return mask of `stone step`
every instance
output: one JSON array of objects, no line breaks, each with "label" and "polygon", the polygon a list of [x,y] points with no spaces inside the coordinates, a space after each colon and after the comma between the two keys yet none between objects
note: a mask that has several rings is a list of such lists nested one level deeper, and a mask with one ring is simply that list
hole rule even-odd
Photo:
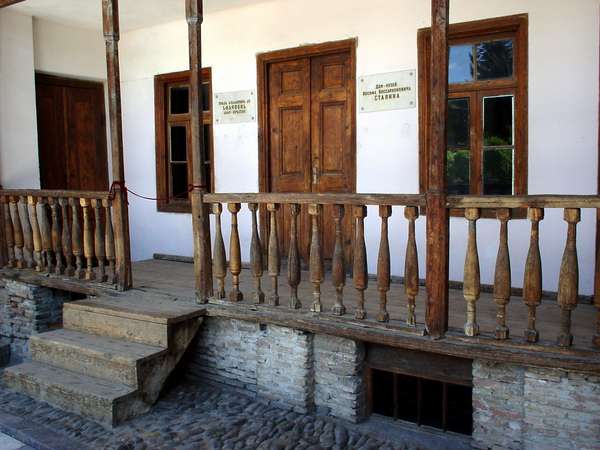
[{"label": "stone step", "polygon": [[33,361],[13,366],[4,370],[3,378],[9,387],[38,400],[44,401],[56,407],[88,417],[109,426],[115,426],[134,416],[146,411],[150,408],[139,399],[135,388],[114,382],[77,373],[68,370]]},{"label": "stone step", "polygon": [[61,329],[32,336],[30,340],[30,351],[33,360],[62,368],[86,375],[113,381],[136,388],[138,387],[138,371],[140,364],[152,359],[157,358],[167,353],[167,348],[137,343],[109,337],[94,335],[73,330]]},{"label": "stone step", "polygon": [[65,304],[63,308],[63,324],[64,328],[156,346],[169,347],[169,326],[201,316],[205,314],[205,310],[195,305],[155,298],[145,300],[143,296],[121,297],[113,298],[105,297],[89,299]]}]

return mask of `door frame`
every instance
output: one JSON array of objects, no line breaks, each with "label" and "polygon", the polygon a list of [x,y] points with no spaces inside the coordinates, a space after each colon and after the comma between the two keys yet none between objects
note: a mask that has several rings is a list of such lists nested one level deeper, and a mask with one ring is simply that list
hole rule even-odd
[{"label": "door frame", "polygon": [[357,157],[356,150],[357,146],[356,131],[356,51],[358,44],[358,38],[307,45],[257,54],[257,76],[258,128],[259,188],[259,192],[270,192],[269,180],[270,180],[269,166],[270,152],[268,128],[269,124],[268,115],[269,111],[268,86],[268,68],[269,64],[307,57],[322,56],[345,51],[350,52],[352,81],[351,86],[352,132],[351,150],[354,155],[354,172],[351,176],[352,184],[352,192],[356,192],[356,167]]}]

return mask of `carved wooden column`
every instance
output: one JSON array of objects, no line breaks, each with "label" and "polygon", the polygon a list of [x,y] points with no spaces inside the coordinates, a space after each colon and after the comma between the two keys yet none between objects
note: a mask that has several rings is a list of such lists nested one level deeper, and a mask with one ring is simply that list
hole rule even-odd
[{"label": "carved wooden column", "polygon": [[82,244],[82,236],[79,213],[79,207],[80,203],[78,199],[72,197],[69,201],[72,213],[72,237],[71,241],[72,245],[72,251],[75,258],[75,266],[74,277],[78,279],[83,279],[85,275],[83,268],[83,256],[84,254]]},{"label": "carved wooden column", "polygon": [[34,254],[34,258],[36,266],[36,271],[40,272],[43,270],[42,249],[42,244],[41,233],[39,225],[37,210],[37,197],[33,196],[28,196],[27,200],[29,209],[29,213],[30,221],[32,229],[33,240]]},{"label": "carved wooden column", "polygon": [[241,250],[238,226],[238,220],[237,215],[241,208],[241,204],[237,203],[228,203],[228,209],[231,214],[231,223],[229,268],[232,276],[232,289],[229,294],[229,300],[233,302],[238,302],[243,300],[243,295],[240,289],[241,259]]},{"label": "carved wooden column", "polygon": [[27,201],[27,196],[20,196],[17,204],[20,221],[22,226],[24,247],[23,248],[23,254],[25,265],[28,269],[35,268],[33,244],[33,232],[29,216]]},{"label": "carved wooden column", "polygon": [[49,196],[48,201],[51,211],[52,227],[51,225],[52,248],[55,258],[55,270],[56,274],[63,274],[65,267],[63,263],[62,250],[62,224],[61,224],[58,200]]},{"label": "carved wooden column", "polygon": [[119,53],[118,43],[120,38],[119,25],[118,0],[103,0],[103,29],[106,48],[109,110],[110,137],[112,157],[112,175],[114,195],[113,204],[113,211],[115,242],[115,263],[119,289],[124,290],[131,288],[132,282],[129,225],[127,195],[125,188],[125,178],[123,148],[121,103],[120,80]]},{"label": "carved wooden column", "polygon": [[102,207],[101,200],[93,199],[91,205],[94,210],[95,227],[94,230],[94,251],[98,264],[98,279],[102,282],[106,282],[108,278],[106,274],[106,263],[104,223],[102,219]]},{"label": "carved wooden column", "polygon": [[508,222],[511,217],[511,209],[499,208],[496,213],[497,217],[500,222],[500,228],[499,247],[496,260],[493,297],[497,307],[497,325],[495,331],[495,339],[504,340],[509,338],[509,330],[506,324],[506,307],[510,300],[511,294],[511,269],[508,242]]},{"label": "carved wooden column", "polygon": [[226,298],[225,289],[225,280],[227,273],[226,253],[222,231],[222,224],[221,222],[222,206],[219,202],[212,205],[212,211],[215,218],[215,237],[213,255],[213,271],[214,275],[217,280],[217,292],[216,294],[217,298],[222,299]]},{"label": "carved wooden column", "polygon": [[192,190],[190,194],[192,210],[194,249],[194,258],[197,302],[205,304],[213,293],[212,269],[210,245],[211,241],[208,205],[203,202],[203,194],[207,188],[207,181],[203,168],[206,152],[204,148],[204,128],[202,124],[203,101],[202,96],[202,62],[201,27],[203,20],[203,0],[186,0],[186,15],[188,26],[190,71],[191,125],[192,179]]},{"label": "carved wooden column", "polygon": [[311,217],[311,227],[310,264],[310,279],[313,286],[313,302],[310,311],[319,313],[322,312],[321,293],[321,284],[324,278],[323,256],[321,242],[321,238],[319,226],[319,221],[322,215],[322,205],[316,204],[310,204],[308,210]]},{"label": "carved wooden column", "polygon": [[408,235],[405,260],[404,282],[405,288],[405,292],[407,299],[407,325],[412,326],[416,325],[415,309],[416,307],[416,297],[419,291],[419,272],[418,257],[415,233],[415,222],[419,215],[418,207],[406,206],[404,212],[405,217],[408,221]]},{"label": "carved wooden column", "polygon": [[368,273],[366,247],[364,237],[364,220],[367,215],[367,208],[364,206],[356,206],[352,209],[355,221],[355,233],[353,257],[353,280],[355,288],[358,293],[358,301],[355,313],[355,318],[361,320],[366,318],[366,314],[364,292],[368,286]]},{"label": "carved wooden column", "polygon": [[377,318],[378,322],[389,322],[389,314],[387,310],[387,293],[390,289],[391,273],[390,255],[388,231],[388,222],[389,218],[392,214],[392,206],[379,206],[379,215],[381,218],[381,232],[377,268],[377,285],[379,293],[379,312]]},{"label": "carved wooden column", "polygon": [[464,269],[464,284],[463,291],[464,297],[467,303],[467,320],[464,329],[466,336],[475,336],[479,334],[479,326],[476,319],[476,303],[480,296],[480,271],[476,235],[476,222],[480,216],[480,210],[476,208],[467,208],[465,211],[465,216],[469,223],[468,240]]},{"label": "carved wooden column", "polygon": [[[8,247],[6,237],[6,232],[4,224],[4,209],[2,203],[4,196],[0,194],[0,268],[6,267],[8,264]],[[0,190],[3,188],[0,184]]]},{"label": "carved wooden column", "polygon": [[93,268],[94,246],[94,241],[90,208],[90,199],[80,199],[83,212],[83,240],[84,254],[86,261],[85,279],[89,281],[95,279],[95,274]]},{"label": "carved wooden column", "polygon": [[69,206],[67,198],[60,198],[58,201],[61,209],[62,225],[62,235],[61,239],[62,243],[62,250],[66,263],[65,274],[72,277],[74,273],[72,244],[71,229],[69,225]]},{"label": "carved wooden column", "polygon": [[264,303],[265,294],[262,290],[261,281],[263,274],[262,245],[258,230],[258,221],[257,219],[258,203],[249,203],[248,205],[252,218],[252,232],[250,254],[250,260],[252,273],[255,281],[255,286],[254,299],[257,304],[261,304]]},{"label": "carved wooden column", "polygon": [[12,222],[12,226],[14,238],[15,253],[16,263],[17,268],[22,269],[25,267],[24,252],[23,254],[24,245],[23,232],[20,219],[17,202],[18,198],[12,195],[9,199],[10,203],[9,205],[10,215]]},{"label": "carved wooden column", "polygon": [[112,284],[116,284],[118,280],[116,275],[115,264],[115,248],[114,231],[112,217],[112,205],[110,199],[102,199],[102,205],[105,211],[105,217],[106,221],[105,228],[105,252],[109,267],[110,273],[110,277],[108,281]]},{"label": "carved wooden column", "polygon": [[336,291],[336,296],[334,304],[332,308],[332,314],[340,316],[344,315],[347,312],[343,302],[343,290],[345,285],[346,279],[345,257],[344,252],[342,226],[342,222],[344,215],[344,205],[333,205],[333,215],[335,231],[335,241],[332,264],[332,281]]},{"label": "carved wooden column", "polygon": [[428,175],[428,190],[426,195],[427,223],[426,283],[427,287],[426,322],[428,333],[434,338],[443,338],[448,328],[448,278],[449,256],[449,215],[446,206],[446,130],[448,79],[448,34],[449,0],[432,0],[431,55],[431,84],[430,139]]},{"label": "carved wooden column", "polygon": [[0,199],[2,203],[4,224],[3,222],[6,243],[7,249],[7,267],[11,268],[15,267],[16,263],[14,241],[14,236],[9,204],[8,197],[2,196]]},{"label": "carved wooden column", "polygon": [[571,312],[577,307],[578,299],[579,276],[578,259],[576,244],[576,229],[577,225],[580,221],[580,209],[572,208],[568,208],[564,210],[564,219],[568,224],[568,233],[560,270],[559,283],[557,297],[557,301],[561,309],[561,320],[560,333],[558,339],[558,345],[562,347],[570,347],[573,341],[573,337],[571,331]]},{"label": "carved wooden column", "polygon": [[272,306],[279,306],[278,283],[278,277],[280,273],[280,260],[278,235],[277,216],[279,208],[279,204],[268,204],[267,208],[270,218],[269,236],[268,245],[268,272],[271,279],[271,292],[268,298],[268,304]]},{"label": "carved wooden column", "polygon": [[42,264],[48,274],[52,272],[52,261],[51,257],[52,245],[51,229],[48,217],[47,201],[45,197],[38,197],[38,221],[40,226],[40,230],[42,243]]},{"label": "carved wooden column", "polygon": [[528,218],[531,222],[530,244],[526,262],[523,287],[523,299],[528,308],[528,327],[524,334],[527,341],[533,343],[537,342],[539,338],[539,334],[536,327],[536,308],[540,304],[542,295],[542,265],[539,244],[539,223],[544,217],[544,210],[541,208],[528,208]]},{"label": "carved wooden column", "polygon": [[290,287],[290,296],[289,305],[291,309],[300,309],[302,305],[298,297],[298,288],[301,278],[300,257],[298,247],[298,217],[301,210],[299,204],[290,204],[290,211],[291,216],[290,227],[290,238],[288,260],[288,283]]}]

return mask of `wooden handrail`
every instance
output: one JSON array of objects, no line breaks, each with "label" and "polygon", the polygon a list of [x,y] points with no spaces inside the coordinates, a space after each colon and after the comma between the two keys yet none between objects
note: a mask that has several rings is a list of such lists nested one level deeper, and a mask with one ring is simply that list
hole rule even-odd
[{"label": "wooden handrail", "polygon": [[453,195],[447,197],[446,204],[448,208],[526,208],[530,207],[541,208],[600,208],[600,195],[535,195],[513,196],[461,196]]},{"label": "wooden handrail", "polygon": [[325,194],[301,193],[218,193],[216,194],[205,194],[202,200],[206,203],[259,203],[292,204],[350,205],[363,206],[361,205],[402,206],[425,206],[425,199],[424,195],[416,194],[372,194],[368,193],[362,194],[327,193]]},{"label": "wooden handrail", "polygon": [[0,196],[10,196],[19,197],[23,196],[27,197],[31,196],[35,197],[56,198],[96,199],[107,200],[110,198],[110,191],[85,191],[63,190],[47,190],[25,189],[2,189],[0,192]]}]

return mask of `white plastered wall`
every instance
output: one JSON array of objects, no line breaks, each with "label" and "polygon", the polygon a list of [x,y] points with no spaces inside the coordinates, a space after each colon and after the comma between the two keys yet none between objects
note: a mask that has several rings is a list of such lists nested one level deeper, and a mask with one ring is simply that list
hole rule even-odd
[{"label": "white plastered wall", "polygon": [[[557,0],[453,0],[450,21],[459,22],[522,13],[529,13],[529,193],[591,194],[596,192],[598,106],[598,0],[580,0],[575,3]],[[357,75],[417,68],[417,30],[430,24],[430,1],[351,0],[307,1],[276,0],[206,15],[203,28],[203,56],[205,65],[213,68],[213,92],[256,89],[256,54],[260,52],[351,37],[358,37]],[[187,24],[181,21],[124,34],[121,45],[125,151],[128,185],[137,192],[155,195],[153,75],[188,69]],[[357,192],[418,193],[418,111],[414,109],[357,115]],[[258,187],[257,124],[214,125],[216,186],[218,192],[256,191]],[[189,255],[193,253],[190,215],[157,213],[155,203],[132,199],[131,210],[132,247],[134,259],[149,258],[154,252]],[[541,228],[541,244],[545,276],[544,289],[556,290],[566,226],[562,220],[562,211],[548,210]],[[590,294],[592,286],[594,243],[594,213],[585,210],[579,230],[579,245],[582,291]],[[481,220],[479,224],[479,245],[483,282],[492,282],[499,224],[493,220]],[[510,226],[513,284],[521,286],[528,241],[528,222],[515,219]],[[466,223],[460,219],[451,219],[451,279],[461,280],[466,240]],[[392,272],[402,275],[406,230],[401,209],[394,209],[391,225]],[[375,271],[379,226],[377,211],[370,207],[367,228],[370,270]],[[420,220],[418,230],[421,273],[424,277],[424,220]],[[239,219],[243,243],[249,240],[249,217],[246,210]]]}]

